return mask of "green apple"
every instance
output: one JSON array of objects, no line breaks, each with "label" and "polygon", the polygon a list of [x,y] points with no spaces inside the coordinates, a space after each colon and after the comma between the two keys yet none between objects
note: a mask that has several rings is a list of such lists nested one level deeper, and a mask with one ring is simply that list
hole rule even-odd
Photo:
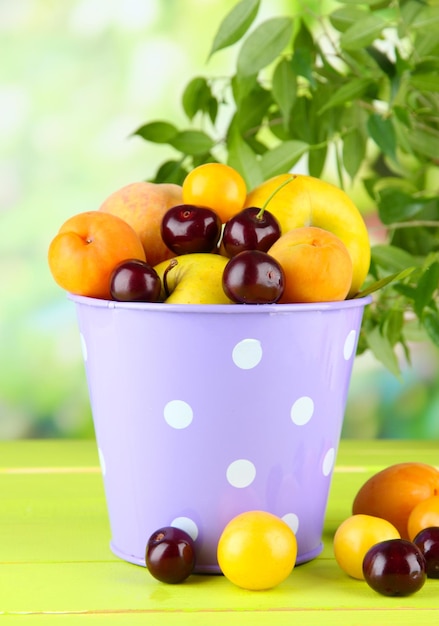
[{"label": "green apple", "polygon": [[212,253],[191,253],[177,256],[169,260],[163,261],[154,267],[162,282],[162,298],[166,303],[181,304],[230,304],[231,302],[224,292],[222,286],[222,277],[224,269],[229,259],[221,255]]}]

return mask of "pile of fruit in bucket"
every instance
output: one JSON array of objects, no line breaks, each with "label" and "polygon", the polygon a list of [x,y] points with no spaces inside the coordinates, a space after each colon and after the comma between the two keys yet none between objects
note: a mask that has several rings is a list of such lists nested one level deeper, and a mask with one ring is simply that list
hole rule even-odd
[{"label": "pile of fruit in bucket", "polygon": [[[370,244],[363,217],[349,197],[339,188],[310,176],[287,174],[276,176],[248,192],[240,174],[230,166],[210,162],[191,171],[181,185],[137,182],[112,193],[98,210],[80,213],[65,221],[49,246],[49,265],[55,281],[66,290],[77,295],[122,301],[188,304],[275,303],[338,301],[357,295],[369,270]],[[351,515],[337,528],[333,543],[335,559],[343,571],[351,577],[365,580],[375,591],[392,596],[408,595],[421,589],[427,577],[439,578],[439,470],[421,463],[405,463],[389,467],[368,479],[355,498]],[[285,521],[269,512],[248,510],[229,521],[218,540],[217,555],[220,569],[228,579],[243,589],[270,589],[287,578],[296,564],[297,544],[295,534]],[[166,583],[182,583],[194,570],[197,549],[190,535],[179,527],[161,527],[145,541],[145,561],[152,576]]]},{"label": "pile of fruit in bucket", "polygon": [[182,185],[139,182],[128,185],[112,193],[97,210],[76,214],[63,224],[49,246],[49,266],[55,281],[64,289],[77,295],[122,301],[175,303],[180,304],[220,304],[241,303],[254,304],[340,301],[358,294],[369,270],[370,248],[368,233],[361,213],[346,193],[337,187],[314,177],[288,173],[276,176],[248,191],[244,180],[237,170],[222,163],[207,163],[190,170]]},{"label": "pile of fruit in bucket", "polygon": [[[343,571],[352,578],[365,581],[375,591],[383,595],[400,597],[413,594],[422,588],[427,578],[439,578],[439,471],[434,467],[426,464],[410,462],[390,466],[369,478],[359,490],[353,502],[352,515],[344,520],[336,530],[333,542],[334,558]],[[235,585],[248,590],[262,590],[274,587],[286,579],[294,569],[297,552],[297,543],[293,531],[282,519],[268,512],[255,510],[239,514],[227,524],[218,542],[217,555],[221,572]],[[193,540],[186,531],[173,527],[163,527],[153,533],[147,542],[145,554],[147,566],[152,576],[165,583],[181,583],[190,576],[196,564],[196,552]]]}]

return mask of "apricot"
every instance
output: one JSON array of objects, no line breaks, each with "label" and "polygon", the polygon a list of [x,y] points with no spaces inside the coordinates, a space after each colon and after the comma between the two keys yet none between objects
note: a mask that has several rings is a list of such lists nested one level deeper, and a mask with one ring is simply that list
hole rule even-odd
[{"label": "apricot", "polygon": [[352,283],[349,292],[349,297],[355,295],[360,289],[368,273],[371,257],[369,236],[365,222],[359,210],[347,193],[338,187],[315,177],[299,174],[288,173],[276,176],[264,182],[249,192],[243,207],[253,206],[262,207],[274,191],[280,187],[288,179],[292,180],[274,194],[266,207],[278,219],[283,234],[290,230],[305,226],[315,226],[330,231],[342,240],[351,256],[353,267]]},{"label": "apricot", "polygon": [[48,261],[50,270],[54,279],[60,287],[74,294],[105,299],[111,299],[110,288],[110,280],[113,269],[121,262],[130,259],[137,259],[145,261],[145,254],[141,241],[132,227],[120,218],[110,214],[97,211],[91,211],[77,214],[68,219],[61,227],[58,233],[51,241],[48,252]]},{"label": "apricot", "polygon": [[285,276],[285,289],[279,303],[340,301],[345,299],[351,286],[353,269],[351,257],[342,241],[332,233],[323,229],[309,226],[290,230],[279,238],[268,251],[282,266]]},{"label": "apricot", "polygon": [[413,540],[419,532],[430,527],[439,527],[439,495],[432,495],[424,500],[420,501],[412,510],[409,516],[407,525],[409,538],[413,541]]},{"label": "apricot", "polygon": [[392,523],[398,530],[402,538],[409,539],[408,520],[413,509],[418,503],[439,493],[439,471],[431,465],[414,462],[408,462],[392,465],[380,471],[367,480],[359,490],[354,500],[352,510],[353,514],[365,514],[380,517]]},{"label": "apricot", "polygon": [[173,183],[155,183],[142,181],[129,184],[115,191],[105,199],[98,210],[123,218],[135,230],[141,241],[149,264],[153,266],[162,261],[172,258],[174,254],[163,242],[160,232],[162,218],[168,209],[183,202],[181,186]]}]

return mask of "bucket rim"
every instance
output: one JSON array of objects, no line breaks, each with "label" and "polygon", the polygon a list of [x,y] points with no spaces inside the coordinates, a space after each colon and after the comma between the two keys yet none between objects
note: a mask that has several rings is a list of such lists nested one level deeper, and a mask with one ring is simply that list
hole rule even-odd
[{"label": "bucket rim", "polygon": [[146,311],[165,313],[218,314],[259,314],[263,313],[282,314],[292,312],[321,311],[333,311],[354,308],[363,308],[372,302],[372,296],[330,302],[271,304],[177,304],[158,302],[145,303],[141,302],[124,302],[94,298],[68,293],[68,299],[82,306],[111,309]]}]

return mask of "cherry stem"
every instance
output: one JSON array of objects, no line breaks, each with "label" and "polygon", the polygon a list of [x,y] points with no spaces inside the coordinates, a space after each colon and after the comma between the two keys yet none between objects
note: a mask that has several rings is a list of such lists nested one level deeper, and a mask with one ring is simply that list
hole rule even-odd
[{"label": "cherry stem", "polygon": [[269,203],[273,198],[281,189],[294,180],[295,180],[295,176],[293,174],[292,177],[282,182],[269,196],[260,209],[256,216],[257,219],[262,219],[264,212],[266,208]]},{"label": "cherry stem", "polygon": [[168,284],[167,280],[167,276],[170,270],[175,267],[178,263],[177,259],[173,258],[170,262],[166,269],[165,269],[163,277],[163,286],[165,293],[167,299],[170,295],[170,293]]}]

